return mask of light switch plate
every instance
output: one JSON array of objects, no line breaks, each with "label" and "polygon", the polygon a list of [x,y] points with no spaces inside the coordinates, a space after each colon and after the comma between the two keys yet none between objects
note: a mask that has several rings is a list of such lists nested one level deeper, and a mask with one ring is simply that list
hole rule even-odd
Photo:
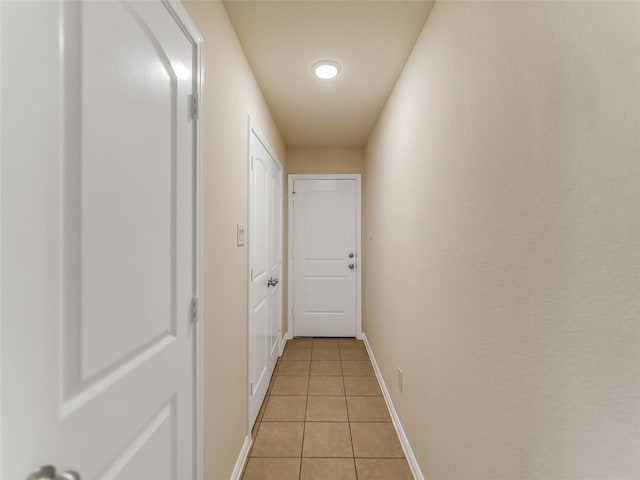
[{"label": "light switch plate", "polygon": [[237,246],[240,247],[245,245],[245,236],[246,228],[245,224],[237,224]]}]

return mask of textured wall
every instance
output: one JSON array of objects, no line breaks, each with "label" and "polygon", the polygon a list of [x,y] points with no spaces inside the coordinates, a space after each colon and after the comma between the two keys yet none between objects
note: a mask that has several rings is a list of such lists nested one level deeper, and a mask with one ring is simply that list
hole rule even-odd
[{"label": "textured wall", "polygon": [[[425,476],[430,480],[599,479],[640,479],[640,87],[640,3],[583,2],[443,2],[436,5],[367,145],[365,204],[366,219],[366,331],[407,434]],[[404,369],[404,393],[395,388],[396,367]]]},{"label": "textured wall", "polygon": [[185,6],[205,40],[205,73],[203,121],[204,251],[204,444],[205,478],[212,480],[228,479],[240,452],[248,428],[247,409],[247,249],[236,247],[236,223],[248,223],[247,215],[248,175],[247,169],[248,115],[252,116],[282,161],[286,166],[286,151],[223,7],[219,1],[185,1]]},{"label": "textured wall", "polygon": [[360,148],[290,148],[287,152],[287,173],[292,174],[329,174],[364,173],[364,150]]}]

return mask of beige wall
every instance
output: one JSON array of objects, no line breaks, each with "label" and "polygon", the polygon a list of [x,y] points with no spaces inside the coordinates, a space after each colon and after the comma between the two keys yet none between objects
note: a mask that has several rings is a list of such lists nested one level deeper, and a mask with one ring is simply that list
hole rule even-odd
[{"label": "beige wall", "polygon": [[360,148],[290,148],[287,152],[287,174],[331,174],[364,173],[364,161],[365,157],[364,150]]},{"label": "beige wall", "polygon": [[252,115],[282,161],[286,166],[286,151],[223,7],[219,1],[185,1],[185,6],[205,40],[205,73],[203,121],[204,250],[204,455],[206,480],[229,479],[247,432],[247,248],[236,248],[236,223],[247,223],[247,176],[248,114]]},{"label": "beige wall", "polygon": [[[437,2],[367,146],[365,207],[367,287],[365,329],[409,439],[426,478],[433,480],[623,479],[640,478],[640,68],[640,5],[636,3],[580,2]],[[396,367],[404,370],[404,392],[396,390]]]}]

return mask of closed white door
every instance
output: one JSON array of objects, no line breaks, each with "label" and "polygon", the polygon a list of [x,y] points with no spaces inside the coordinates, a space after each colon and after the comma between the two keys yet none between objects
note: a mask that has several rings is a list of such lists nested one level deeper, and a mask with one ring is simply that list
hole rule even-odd
[{"label": "closed white door", "polygon": [[293,336],[342,337],[357,337],[357,301],[358,263],[356,179],[294,179],[292,193],[292,215],[293,313]]},{"label": "closed white door", "polygon": [[281,280],[282,258],[281,219],[282,205],[282,169],[265,144],[256,128],[252,126],[250,134],[250,216],[249,235],[250,257],[249,316],[249,427],[253,426],[268,387],[270,379],[278,357],[281,332],[281,311],[282,299]]},{"label": "closed white door", "polygon": [[2,45],[1,293],[2,317],[2,434],[0,479],[21,480],[44,464],[78,472],[83,479],[195,479],[195,326],[192,322],[192,303],[196,290],[195,206],[196,122],[191,115],[197,65],[197,47],[178,22],[178,9],[159,2],[2,2],[0,6]]}]

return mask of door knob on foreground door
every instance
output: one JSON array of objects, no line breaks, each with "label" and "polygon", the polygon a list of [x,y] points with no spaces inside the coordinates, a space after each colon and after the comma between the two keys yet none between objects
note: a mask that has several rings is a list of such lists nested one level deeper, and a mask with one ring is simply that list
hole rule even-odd
[{"label": "door knob on foreground door", "polygon": [[268,287],[275,286],[277,285],[279,281],[278,279],[270,278],[269,278],[267,282],[267,285]]},{"label": "door knob on foreground door", "polygon": [[356,267],[355,266],[352,262],[352,264],[349,264],[349,269],[352,270]]},{"label": "door knob on foreground door", "polygon": [[350,253],[348,256],[350,257],[348,258],[354,258],[354,253]]},{"label": "door knob on foreground door", "polygon": [[38,470],[29,475],[26,480],[79,480],[81,479],[80,475],[76,472],[72,471],[66,471],[61,473],[57,475],[55,467],[51,465],[45,465]]}]

